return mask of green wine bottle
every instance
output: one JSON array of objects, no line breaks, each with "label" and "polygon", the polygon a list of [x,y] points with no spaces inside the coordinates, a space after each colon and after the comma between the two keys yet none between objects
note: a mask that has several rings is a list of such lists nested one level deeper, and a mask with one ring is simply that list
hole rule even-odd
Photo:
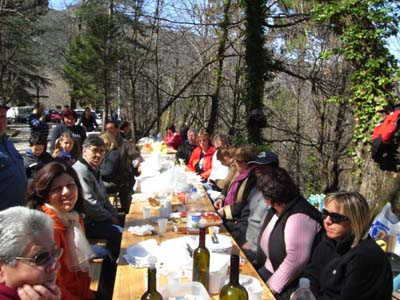
[{"label": "green wine bottle", "polygon": [[155,265],[155,261],[156,261],[155,257],[151,257],[149,258],[148,279],[148,287],[146,292],[141,296],[141,300],[161,300],[163,299],[161,294],[157,291],[156,287],[157,277],[157,271]]},{"label": "green wine bottle", "polygon": [[230,274],[230,278],[229,283],[224,286],[221,290],[219,297],[220,300],[248,300],[248,294],[246,290],[239,282],[239,259],[240,261],[239,255],[233,254],[231,255]]},{"label": "green wine bottle", "polygon": [[204,226],[200,223],[199,234],[199,245],[193,252],[193,272],[192,281],[197,281],[203,284],[208,291],[209,278],[210,256],[209,250],[206,248],[205,241],[205,236],[206,230]]}]

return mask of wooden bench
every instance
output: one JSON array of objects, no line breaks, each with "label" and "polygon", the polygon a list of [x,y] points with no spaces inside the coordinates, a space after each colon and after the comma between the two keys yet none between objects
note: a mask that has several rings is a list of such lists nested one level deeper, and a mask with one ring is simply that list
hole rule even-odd
[{"label": "wooden bench", "polygon": [[96,258],[92,260],[90,264],[89,275],[91,279],[90,288],[92,291],[96,291],[98,290],[101,273],[102,268],[103,258]]},{"label": "wooden bench", "polygon": [[[102,268],[103,258],[95,258],[91,260],[90,264],[89,275],[91,279],[90,289],[93,291],[97,291],[99,286],[99,284]],[[102,239],[89,239],[89,243],[92,245],[104,246],[104,248],[107,244],[107,241]]]}]

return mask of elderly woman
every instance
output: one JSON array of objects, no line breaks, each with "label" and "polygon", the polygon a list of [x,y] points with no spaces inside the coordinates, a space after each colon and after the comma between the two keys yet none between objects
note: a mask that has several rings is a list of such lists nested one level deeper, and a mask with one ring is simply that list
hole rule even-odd
[{"label": "elderly woman", "polygon": [[385,254],[372,238],[368,235],[371,213],[366,199],[357,192],[338,192],[327,195],[325,199],[325,208],[322,213],[324,222],[323,224],[326,231],[325,235],[314,251],[311,262],[307,267],[302,277],[308,277],[311,282],[311,288],[317,299],[331,299],[354,300],[360,299],[377,300],[390,300],[392,292],[392,273],[390,264]]},{"label": "elderly woman", "polygon": [[74,170],[69,166],[55,161],[44,166],[33,179],[28,188],[28,206],[42,211],[53,219],[54,223],[54,238],[58,247],[64,250],[64,252],[60,259],[61,265],[57,278],[57,283],[60,287],[63,300],[94,299],[95,295],[90,289],[90,278],[88,273],[90,260],[94,254],[84,234],[83,222],[82,218],[83,202],[82,192],[79,180]]},{"label": "elderly woman", "polygon": [[231,229],[235,220],[240,217],[241,212],[244,206],[246,206],[249,194],[256,185],[255,166],[248,166],[248,162],[256,159],[257,155],[257,150],[251,146],[248,145],[237,148],[233,153],[232,157],[237,167],[237,173],[229,184],[228,188],[222,191],[221,195],[217,197],[214,203],[214,206],[219,214],[225,219],[228,229]]},{"label": "elderly woman", "polygon": [[80,125],[75,125],[78,117],[76,112],[72,109],[68,108],[63,111],[62,116],[63,124],[58,124],[54,129],[51,134],[50,141],[50,152],[53,153],[55,146],[56,140],[65,132],[70,132],[77,143],[82,147],[83,142],[86,138],[86,131],[84,127]]},{"label": "elderly woman", "polygon": [[265,166],[262,170],[262,174],[259,174],[257,180],[257,187],[261,192],[266,202],[270,207],[260,231],[256,260],[254,264],[258,271],[278,300],[285,299],[289,299],[291,293],[296,289],[300,275],[309,261],[314,243],[317,243],[321,236],[322,218],[321,213],[304,199],[301,195],[298,188],[285,170],[279,167]]},{"label": "elderly woman", "polygon": [[194,149],[192,153],[189,161],[187,166],[188,170],[194,172],[202,177],[203,180],[207,180],[211,172],[212,166],[212,159],[215,149],[211,144],[211,142],[209,134],[205,132],[200,132],[197,137],[197,142],[199,146]]},{"label": "elderly woman", "polygon": [[51,219],[41,212],[23,207],[13,207],[0,212],[0,299],[13,300],[60,300],[60,291],[55,283],[59,266],[58,260],[62,253],[61,249],[57,247],[53,237],[53,223]]}]

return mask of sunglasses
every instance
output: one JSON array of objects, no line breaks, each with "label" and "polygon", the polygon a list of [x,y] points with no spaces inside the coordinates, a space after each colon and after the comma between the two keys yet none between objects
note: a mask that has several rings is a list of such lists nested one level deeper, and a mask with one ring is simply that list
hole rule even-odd
[{"label": "sunglasses", "polygon": [[324,220],[329,216],[332,223],[339,223],[350,220],[345,216],[341,214],[337,213],[330,212],[325,209],[323,209],[322,212],[322,216]]},{"label": "sunglasses", "polygon": [[39,266],[46,266],[50,264],[48,263],[53,263],[57,261],[61,256],[63,252],[63,248],[57,248],[47,252],[43,252],[33,257],[15,257],[15,260],[19,260],[18,261],[30,263]]}]

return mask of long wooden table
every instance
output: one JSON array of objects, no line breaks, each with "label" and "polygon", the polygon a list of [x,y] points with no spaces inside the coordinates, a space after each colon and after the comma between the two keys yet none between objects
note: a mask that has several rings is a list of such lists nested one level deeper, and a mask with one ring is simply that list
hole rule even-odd
[{"label": "long wooden table", "polygon": [[[130,213],[126,215],[126,221],[121,244],[121,248],[116,275],[113,296],[113,300],[130,300],[139,299],[145,291],[146,282],[145,281],[147,268],[136,268],[128,264],[123,257],[126,252],[127,247],[133,244],[154,238],[161,242],[182,236],[182,233],[173,232],[172,225],[168,225],[167,232],[160,236],[140,236],[134,235],[127,230],[130,226],[134,226],[148,224],[148,220],[143,219],[142,209],[144,205],[147,205],[147,201],[143,200],[135,200],[133,196],[133,200]],[[248,262],[242,266],[241,271],[242,274],[251,275],[259,280],[263,287],[263,291],[262,300],[276,300],[270,291],[251,264]],[[215,211],[211,202],[204,192],[202,199],[197,200],[200,202],[197,205],[202,207],[203,211]],[[163,276],[160,279],[161,284],[166,283],[166,278],[162,278]],[[229,235],[221,224],[221,231],[225,231],[225,234]],[[218,299],[218,295],[214,295],[209,298]],[[244,254],[241,252],[241,257],[245,258]],[[235,242],[232,238],[232,243],[235,244]]]}]

